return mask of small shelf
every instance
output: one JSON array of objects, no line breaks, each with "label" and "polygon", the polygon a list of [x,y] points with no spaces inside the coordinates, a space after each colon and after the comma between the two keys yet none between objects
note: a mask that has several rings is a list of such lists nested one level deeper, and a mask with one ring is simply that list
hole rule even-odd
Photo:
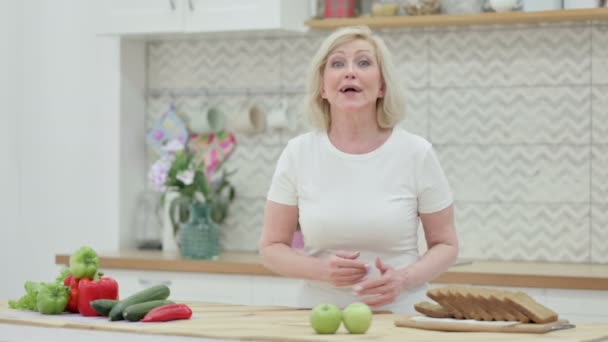
[{"label": "small shelf", "polygon": [[433,15],[407,16],[377,17],[338,18],[322,19],[314,19],[308,20],[305,24],[311,28],[318,29],[334,29],[340,27],[358,25],[365,25],[371,28],[425,27],[428,26],[463,26],[509,24],[530,23],[567,22],[597,20],[608,20],[608,8],[596,8],[592,9],[582,9],[547,11],[537,12],[506,12],[498,13],[488,12],[476,14],[447,15],[443,14]]}]

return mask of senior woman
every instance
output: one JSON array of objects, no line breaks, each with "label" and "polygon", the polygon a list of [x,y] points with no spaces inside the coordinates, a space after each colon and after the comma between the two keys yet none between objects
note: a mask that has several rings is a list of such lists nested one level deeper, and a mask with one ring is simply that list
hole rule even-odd
[{"label": "senior woman", "polygon": [[[424,300],[428,282],[448,269],[458,255],[458,242],[454,224],[453,199],[449,185],[431,144],[423,138],[396,126],[404,116],[404,102],[388,49],[383,42],[366,27],[348,27],[336,31],[326,38],[312,60],[308,83],[307,109],[315,129],[290,140],[279,158],[267,197],[262,235],[258,246],[265,267],[281,275],[303,279],[298,303],[303,307],[312,307],[321,303],[333,303],[342,307],[354,302],[363,302],[375,308],[400,313],[414,312],[413,304]],[[298,222],[304,236],[305,249],[302,253],[290,247]],[[428,249],[423,255],[418,255],[418,222],[422,223]]]}]

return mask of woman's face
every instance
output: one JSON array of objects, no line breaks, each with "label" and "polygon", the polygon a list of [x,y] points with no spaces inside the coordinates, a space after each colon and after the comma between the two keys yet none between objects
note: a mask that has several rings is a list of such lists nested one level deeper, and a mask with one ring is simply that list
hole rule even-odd
[{"label": "woman's face", "polygon": [[371,109],[375,110],[377,99],[384,96],[384,86],[374,47],[367,41],[359,39],[340,45],[330,52],[321,79],[321,96],[329,102],[332,110],[347,111],[351,112],[361,110]]}]

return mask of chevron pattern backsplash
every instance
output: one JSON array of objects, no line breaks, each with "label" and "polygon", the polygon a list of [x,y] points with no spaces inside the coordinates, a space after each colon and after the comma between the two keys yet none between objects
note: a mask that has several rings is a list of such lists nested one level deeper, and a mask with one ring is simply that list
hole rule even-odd
[{"label": "chevron pattern backsplash", "polygon": [[[564,23],[558,24],[385,30],[381,33],[395,57],[398,75],[406,88],[409,114],[404,127],[429,139],[437,150],[456,197],[456,221],[462,248],[461,257],[478,259],[608,263],[608,108],[608,23]],[[172,90],[178,110],[188,116],[197,115],[203,102],[218,104],[228,115],[236,115],[245,102],[253,99],[268,109],[278,104],[281,95],[228,95],[180,94],[180,90],[198,88],[224,89],[263,88],[304,90],[308,62],[326,33],[319,32],[302,35],[250,35],[153,41],[148,44],[148,78],[150,90],[159,94],[148,96],[148,127],[163,113],[171,98],[167,90]],[[237,135],[238,147],[228,166],[239,170],[234,179],[239,196],[222,231],[222,248],[234,251],[255,251],[261,230],[265,197],[278,155],[290,138],[308,130],[299,106],[304,94],[286,94],[291,110],[300,114],[297,132],[269,131],[260,135]]]}]

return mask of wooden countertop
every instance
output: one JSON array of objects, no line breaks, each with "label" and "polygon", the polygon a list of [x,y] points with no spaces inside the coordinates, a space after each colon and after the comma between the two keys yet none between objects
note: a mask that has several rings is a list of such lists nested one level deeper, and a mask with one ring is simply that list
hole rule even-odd
[{"label": "wooden countertop", "polygon": [[193,302],[186,303],[192,308],[193,314],[192,319],[162,323],[136,323],[122,321],[111,322],[101,317],[83,317],[75,314],[55,315],[43,315],[33,312],[26,312],[8,309],[5,301],[0,303],[0,323],[68,329],[70,331],[86,330],[93,337],[110,332],[138,333],[136,341],[144,341],[143,335],[165,335],[168,340],[175,336],[184,336],[220,340],[277,341],[302,342],[309,341],[444,341],[518,341],[541,340],[576,341],[599,341],[606,337],[608,324],[577,324],[575,328],[553,331],[543,334],[516,333],[462,332],[452,333],[399,327],[395,326],[395,320],[403,316],[392,314],[374,314],[372,324],[368,332],[362,335],[349,335],[342,324],[336,335],[316,335],[307,321],[310,311],[283,307],[262,307]]},{"label": "wooden countertop", "polygon": [[[473,284],[477,285],[575,289],[608,290],[608,264],[579,264],[557,263],[522,262],[478,261],[468,261],[454,266],[431,282],[442,283]],[[110,253],[100,253],[100,267],[112,269],[129,269],[159,271],[212,273],[278,276],[261,265],[259,256],[254,253],[223,253],[218,260],[191,260],[183,258],[177,253],[169,253],[158,251],[143,251],[133,250]],[[69,254],[58,254],[55,258],[56,265],[69,265]]]}]

